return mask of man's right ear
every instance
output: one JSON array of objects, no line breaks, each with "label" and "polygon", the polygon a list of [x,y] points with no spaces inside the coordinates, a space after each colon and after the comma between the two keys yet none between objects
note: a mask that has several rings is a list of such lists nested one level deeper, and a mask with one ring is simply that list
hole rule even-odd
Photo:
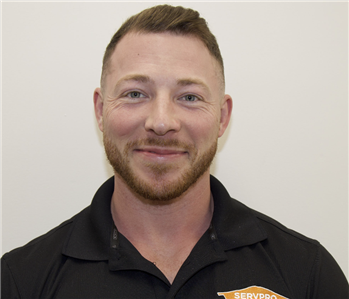
[{"label": "man's right ear", "polygon": [[94,102],[94,106],[95,114],[97,122],[99,128],[103,133],[103,96],[100,88],[96,88],[94,92],[94,97],[93,95]]}]

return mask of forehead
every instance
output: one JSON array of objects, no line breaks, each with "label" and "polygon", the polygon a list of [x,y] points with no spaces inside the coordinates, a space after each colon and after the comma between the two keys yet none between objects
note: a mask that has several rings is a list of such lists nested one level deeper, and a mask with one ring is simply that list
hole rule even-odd
[{"label": "forehead", "polygon": [[133,74],[145,74],[149,76],[161,74],[164,77],[177,77],[176,80],[181,79],[180,77],[197,77],[202,80],[212,84],[219,79],[220,67],[218,62],[210,53],[202,41],[195,37],[190,35],[189,36],[177,35],[170,33],[127,33],[120,41],[117,45],[110,59],[109,70],[109,79],[114,80],[121,76]]}]

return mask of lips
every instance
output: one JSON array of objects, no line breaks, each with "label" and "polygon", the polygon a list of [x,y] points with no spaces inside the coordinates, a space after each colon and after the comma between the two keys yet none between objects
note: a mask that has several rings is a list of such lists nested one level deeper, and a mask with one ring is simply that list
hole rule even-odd
[{"label": "lips", "polygon": [[135,156],[135,158],[143,160],[143,162],[148,162],[152,161],[156,163],[159,162],[165,162],[176,163],[184,157],[189,157],[190,153],[194,151],[193,146],[187,144],[176,139],[167,139],[148,138],[144,139],[141,139],[129,142],[125,148],[125,152],[132,152]]},{"label": "lips", "polygon": [[146,162],[146,161],[150,162],[151,161],[155,163],[177,163],[184,157],[188,154],[188,152],[182,149],[177,149],[164,147],[160,147],[148,146],[150,147],[146,147],[138,148],[134,149],[134,152],[142,161]]},{"label": "lips", "polygon": [[140,152],[140,153],[157,155],[162,156],[181,155],[186,153],[186,151],[173,149],[161,148],[143,148],[139,149],[135,149],[136,152]]}]

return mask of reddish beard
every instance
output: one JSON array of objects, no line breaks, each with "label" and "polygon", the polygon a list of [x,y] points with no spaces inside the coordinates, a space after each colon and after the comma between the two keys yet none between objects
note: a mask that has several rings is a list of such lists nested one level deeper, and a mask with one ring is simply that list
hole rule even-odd
[{"label": "reddish beard", "polygon": [[[217,139],[207,151],[199,155],[197,149],[192,145],[187,144],[174,139],[165,140],[163,139],[151,138],[133,141],[127,143],[122,153],[117,147],[114,141],[104,133],[103,138],[104,145],[107,157],[116,174],[120,176],[132,191],[136,193],[142,197],[155,203],[165,203],[180,196],[192,186],[209,168],[214,158],[217,148]],[[164,147],[179,148],[187,153],[190,165],[189,169],[183,170],[178,180],[166,182],[161,178],[170,171],[177,170],[179,173],[181,170],[178,165],[171,163],[147,163],[146,165],[155,177],[155,182],[151,184],[140,178],[132,169],[129,162],[129,155],[132,149],[145,145],[150,146],[159,146]]]}]

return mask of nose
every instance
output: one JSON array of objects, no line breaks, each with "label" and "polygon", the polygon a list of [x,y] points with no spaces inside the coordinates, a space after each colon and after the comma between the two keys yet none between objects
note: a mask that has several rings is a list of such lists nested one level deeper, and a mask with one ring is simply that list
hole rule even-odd
[{"label": "nose", "polygon": [[146,119],[145,126],[145,130],[149,132],[149,131],[154,133],[159,136],[163,136],[170,132],[178,132],[180,129],[180,122],[177,116],[176,105],[170,98],[166,97],[160,97],[155,99],[151,102],[149,114]]}]

